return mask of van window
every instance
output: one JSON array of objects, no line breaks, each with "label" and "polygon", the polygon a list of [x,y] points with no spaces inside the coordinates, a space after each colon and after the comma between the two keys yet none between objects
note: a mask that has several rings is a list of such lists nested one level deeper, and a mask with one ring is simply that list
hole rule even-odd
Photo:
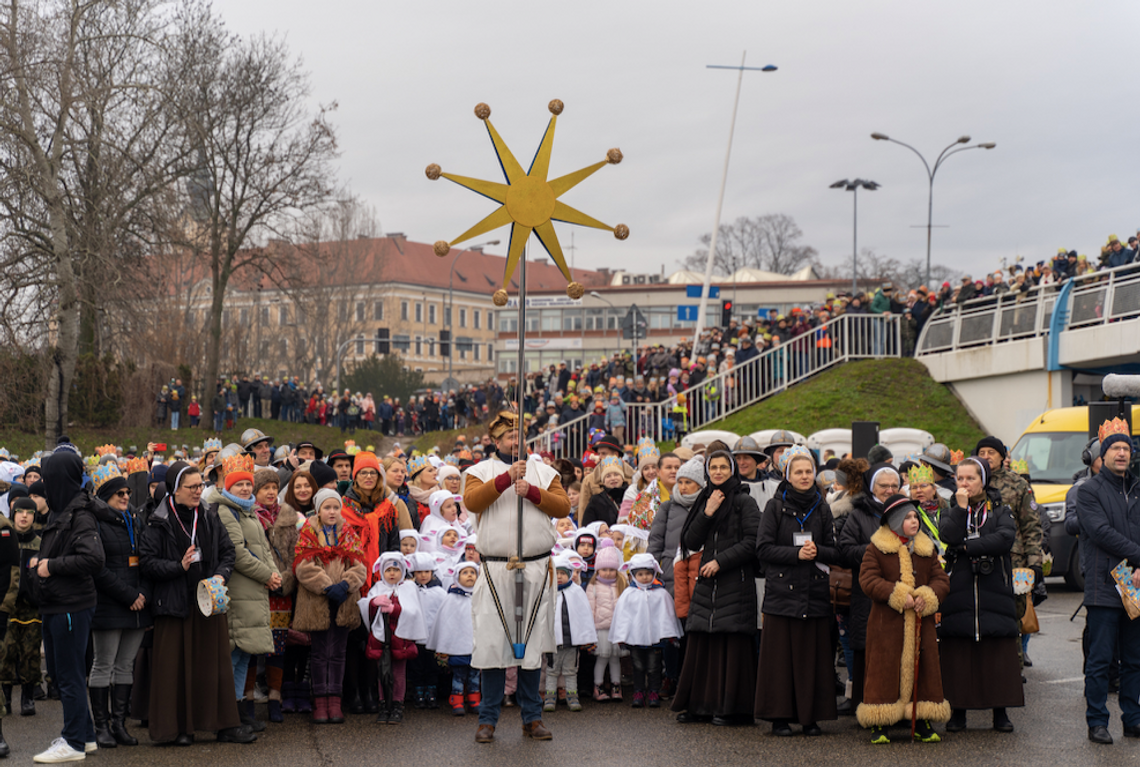
[{"label": "van window", "polygon": [[1031,478],[1034,483],[1070,484],[1074,474],[1085,468],[1081,458],[1081,452],[1089,440],[1084,432],[1032,432],[1024,434],[1011,451],[1011,460],[1026,460]]}]

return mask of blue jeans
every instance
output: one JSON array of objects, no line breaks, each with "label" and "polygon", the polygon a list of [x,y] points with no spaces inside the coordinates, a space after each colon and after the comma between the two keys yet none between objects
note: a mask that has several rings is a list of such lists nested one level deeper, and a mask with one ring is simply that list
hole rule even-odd
[{"label": "blue jeans", "polygon": [[252,655],[237,648],[231,650],[231,659],[235,689],[236,700],[241,701],[244,697],[244,689],[249,665]]},{"label": "blue jeans", "polygon": [[86,742],[95,742],[95,731],[88,704],[86,681],[87,671],[85,657],[89,639],[91,624],[95,610],[91,608],[80,612],[43,615],[43,631],[46,649],[54,661],[53,677],[59,689],[63,712],[63,726],[61,735],[73,749],[83,752]]},{"label": "blue jeans", "polygon": [[214,423],[214,430],[217,432],[221,432],[223,429],[223,424],[224,414],[220,412],[215,412],[213,417]]},{"label": "blue jeans", "polygon": [[1086,719],[1088,727],[1109,725],[1109,712],[1106,705],[1109,686],[1109,667],[1112,662],[1115,648],[1119,646],[1120,660],[1120,691],[1118,697],[1124,726],[1140,725],[1140,623],[1129,620],[1123,608],[1087,606],[1088,652],[1085,668]]},{"label": "blue jeans", "polygon": [[[483,669],[482,694],[479,712],[479,724],[497,725],[505,692],[506,676],[506,669]],[[516,695],[524,725],[542,719],[542,701],[539,691],[541,669],[526,670],[519,668]]]},{"label": "blue jeans", "polygon": [[468,665],[452,665],[450,669],[452,674],[452,684],[451,693],[458,695],[480,693],[480,670]]},{"label": "blue jeans", "polygon": [[172,430],[176,430],[179,428],[180,416],[180,411],[176,410],[171,412],[171,426]]}]

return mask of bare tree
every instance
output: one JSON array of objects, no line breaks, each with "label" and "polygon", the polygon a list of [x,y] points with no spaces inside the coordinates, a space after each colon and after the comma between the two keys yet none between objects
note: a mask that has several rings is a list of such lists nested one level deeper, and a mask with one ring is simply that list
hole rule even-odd
[{"label": "bare tree", "polygon": [[[858,258],[858,279],[890,282],[900,288],[908,290],[919,287],[925,278],[925,262],[920,259],[913,259],[905,263],[869,248],[862,248]],[[815,269],[822,279],[838,279],[849,280],[851,276],[851,266],[849,258],[834,264],[814,263]],[[931,272],[933,288],[941,285],[942,281],[952,281],[958,278],[959,272],[943,265],[933,265]]]},{"label": "bare tree", "polygon": [[[785,214],[768,214],[751,218],[742,217],[730,224],[721,226],[717,242],[717,252],[714,259],[714,271],[719,274],[730,274],[740,268],[753,268],[780,274],[791,274],[814,261],[817,255],[815,248],[800,243],[803,234],[792,217]],[[706,246],[686,258],[683,263],[686,268],[703,271],[707,262],[711,234],[704,234],[699,241]]]},{"label": "bare tree", "polygon": [[337,154],[334,130],[327,118],[336,105],[318,107],[315,114],[308,113],[309,83],[299,61],[292,58],[282,40],[264,37],[244,39],[229,34],[219,25],[205,25],[185,42],[199,52],[200,65],[186,73],[182,116],[200,159],[189,192],[198,235],[187,243],[200,253],[210,280],[211,302],[203,383],[211,391],[218,374],[223,341],[222,324],[224,303],[232,276],[246,270],[273,273],[272,250],[264,245],[269,238],[287,235],[291,216],[327,200],[332,192],[332,161]]}]

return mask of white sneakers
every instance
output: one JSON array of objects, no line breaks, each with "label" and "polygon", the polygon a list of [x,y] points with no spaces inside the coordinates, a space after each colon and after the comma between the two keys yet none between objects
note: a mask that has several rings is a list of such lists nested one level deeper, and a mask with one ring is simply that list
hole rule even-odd
[{"label": "white sneakers", "polygon": [[56,738],[48,749],[40,753],[35,755],[33,761],[37,763],[59,763],[85,760],[86,754],[84,751],[79,751],[72,748],[64,738]]},{"label": "white sneakers", "polygon": [[86,754],[93,753],[98,750],[98,746],[97,742],[94,741],[90,742],[86,742],[84,750]]}]

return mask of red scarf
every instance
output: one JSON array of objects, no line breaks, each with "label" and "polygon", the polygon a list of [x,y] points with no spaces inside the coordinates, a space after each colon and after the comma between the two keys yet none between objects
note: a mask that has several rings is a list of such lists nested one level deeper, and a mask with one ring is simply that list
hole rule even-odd
[{"label": "red scarf", "polygon": [[380,533],[390,531],[398,526],[398,511],[387,497],[370,513],[364,513],[359,503],[346,496],[342,501],[342,515],[346,523],[346,529],[353,529],[360,538],[368,573],[364,584],[361,589],[361,596],[365,595],[371,586],[374,578],[370,565],[378,559],[380,554]]},{"label": "red scarf", "polygon": [[295,552],[294,572],[298,563],[307,559],[313,559],[326,566],[336,559],[341,559],[349,566],[358,562],[368,567],[359,532],[350,525],[342,523],[337,526],[337,542],[334,546],[321,541],[319,523],[314,517],[301,528]]},{"label": "red scarf", "polygon": [[270,529],[275,523],[280,511],[280,506],[277,502],[273,502],[270,506],[265,506],[257,503],[254,508],[255,514],[265,530]]}]

